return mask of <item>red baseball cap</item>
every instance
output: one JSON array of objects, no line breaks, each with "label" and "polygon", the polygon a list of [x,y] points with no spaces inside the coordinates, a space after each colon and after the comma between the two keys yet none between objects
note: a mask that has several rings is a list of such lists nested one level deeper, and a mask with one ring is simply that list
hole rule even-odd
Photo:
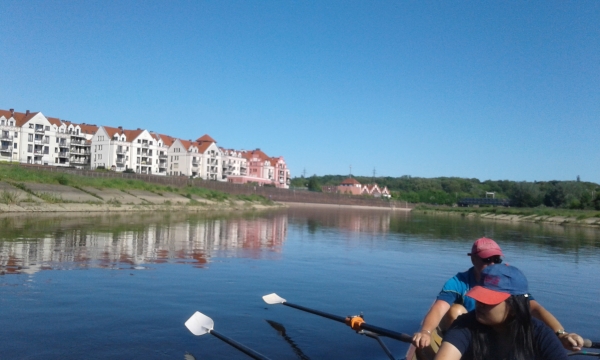
[{"label": "red baseball cap", "polygon": [[476,255],[483,259],[488,258],[492,256],[503,256],[501,249],[497,243],[494,240],[484,237],[475,241],[473,245],[470,253],[467,254],[470,256]]}]

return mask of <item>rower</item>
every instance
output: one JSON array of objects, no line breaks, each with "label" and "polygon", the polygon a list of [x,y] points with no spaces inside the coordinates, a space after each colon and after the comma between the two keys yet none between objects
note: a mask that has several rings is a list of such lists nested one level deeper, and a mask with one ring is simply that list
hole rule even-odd
[{"label": "rower", "polygon": [[[448,329],[454,320],[459,316],[475,309],[475,301],[465,294],[480,281],[481,272],[489,265],[502,263],[503,252],[494,240],[484,237],[475,241],[469,254],[473,266],[465,272],[460,272],[447,281],[438,295],[436,300],[424,318],[420,331],[413,335],[413,345],[420,349],[428,348],[431,344],[432,335],[436,332],[441,334]],[[558,320],[535,300],[530,298],[530,308],[532,316],[540,320],[553,330],[567,350],[575,351],[580,350],[583,345],[582,337],[574,333],[567,333]]]}]

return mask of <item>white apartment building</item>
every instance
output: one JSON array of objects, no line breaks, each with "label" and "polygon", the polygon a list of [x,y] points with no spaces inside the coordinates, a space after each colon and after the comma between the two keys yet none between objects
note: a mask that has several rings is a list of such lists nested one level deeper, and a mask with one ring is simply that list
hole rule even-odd
[{"label": "white apartment building", "polygon": [[215,140],[208,135],[204,135],[196,140],[201,159],[200,163],[198,176],[206,180],[224,181],[222,173],[222,161],[223,155],[217,145]]},{"label": "white apartment building", "polygon": [[165,160],[165,148],[162,141],[158,136],[156,137],[146,130],[139,129],[135,130],[125,130],[121,127],[115,128],[105,126],[101,126],[92,138],[91,153],[91,168],[94,169],[99,167],[117,171],[124,171],[131,168],[135,173],[146,174],[166,175],[167,166],[166,161],[159,162],[159,154]]},{"label": "white apartment building", "polygon": [[91,149],[91,141],[98,128],[97,126],[89,124],[76,124],[63,120],[63,122],[66,126],[65,132],[70,136],[69,145],[69,153],[70,157],[69,161],[70,165],[80,169],[90,169]]},{"label": "white apartment building", "polygon": [[10,110],[0,110],[0,161],[15,162],[55,166],[70,166],[82,169],[104,168],[116,171],[130,170],[137,173],[162,175],[199,177],[206,180],[223,181],[240,184],[250,182],[284,188],[289,188],[290,175],[283,157],[270,158],[259,149],[251,151],[242,151],[219,148],[215,140],[206,134],[195,141],[176,139],[167,135],[153,133],[139,128],[135,130],[125,130],[121,127],[96,126],[89,124],[77,124],[56,118],[46,117],[40,112],[32,113],[28,111],[21,113]]},{"label": "white apartment building", "polygon": [[173,143],[169,148],[168,153],[169,166],[168,175],[179,176],[185,176],[198,177],[199,175],[200,155],[198,151],[198,144],[193,142],[180,139],[175,139]]},{"label": "white apartment building", "polygon": [[19,155],[20,125],[16,125],[18,121],[15,117],[13,108],[10,111],[0,110],[0,161],[15,162],[19,162]]}]

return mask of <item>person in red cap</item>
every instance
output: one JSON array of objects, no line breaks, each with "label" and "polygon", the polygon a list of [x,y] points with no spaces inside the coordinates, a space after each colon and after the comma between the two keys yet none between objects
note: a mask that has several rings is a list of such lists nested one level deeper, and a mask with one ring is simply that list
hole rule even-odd
[{"label": "person in red cap", "polygon": [[[497,243],[491,239],[484,237],[475,241],[469,254],[473,266],[466,271],[457,274],[445,283],[436,300],[423,320],[421,330],[413,335],[413,345],[419,349],[429,348],[431,342],[432,334],[437,331],[441,333],[448,329],[457,317],[475,309],[475,300],[466,296],[469,291],[478,284],[483,270],[490,265],[502,263],[503,252]],[[531,314],[542,321],[555,332],[566,349],[573,350],[580,350],[584,340],[577,334],[565,332],[559,321],[536,301],[530,296]]]},{"label": "person in red cap", "polygon": [[515,267],[506,265],[494,265],[482,269],[479,284],[471,289],[466,295],[476,301],[476,306],[475,310],[460,316],[452,325],[445,335],[441,346],[435,358],[437,360],[509,359],[546,360],[567,360],[567,355],[559,340],[549,327],[545,326],[543,322],[533,317],[530,310],[530,299],[527,280],[523,273]]}]

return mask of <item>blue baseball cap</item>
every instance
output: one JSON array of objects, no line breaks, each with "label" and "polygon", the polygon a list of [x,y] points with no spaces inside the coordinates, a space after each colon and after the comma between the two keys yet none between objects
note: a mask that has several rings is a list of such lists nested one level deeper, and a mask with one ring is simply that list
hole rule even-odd
[{"label": "blue baseball cap", "polygon": [[528,294],[528,283],[524,274],[518,268],[508,265],[499,264],[488,266],[482,270],[480,283],[465,294],[479,302],[490,305],[495,305],[499,304],[507,299],[512,295],[524,295]]}]

